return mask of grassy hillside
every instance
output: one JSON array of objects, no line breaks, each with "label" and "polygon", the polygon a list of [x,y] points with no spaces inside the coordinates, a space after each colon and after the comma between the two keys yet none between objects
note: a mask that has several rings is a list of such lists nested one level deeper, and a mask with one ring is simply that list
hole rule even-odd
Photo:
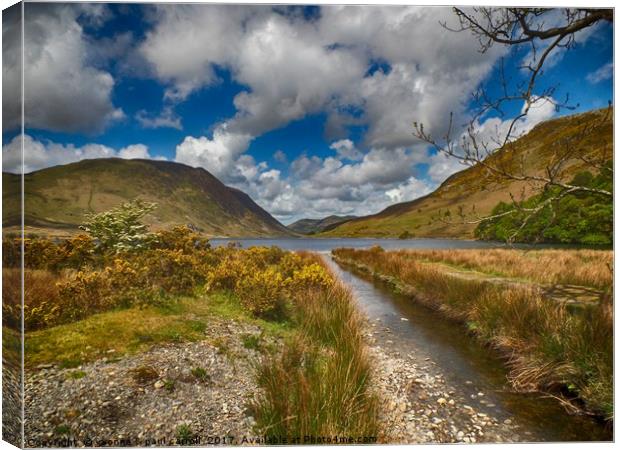
[{"label": "grassy hillside", "polygon": [[[155,230],[178,224],[192,225],[206,234],[216,236],[260,236],[291,235],[290,231],[259,206],[245,193],[226,186],[205,170],[165,161],[111,159],[86,160],[71,164],[44,169],[25,175],[25,220],[27,232],[37,232],[52,235],[66,235],[77,231],[86,213],[105,211],[123,202],[137,198],[158,203],[158,208],[145,219]],[[3,227],[5,231],[19,228],[19,176],[3,172]]]},{"label": "grassy hillside", "polygon": [[356,216],[340,216],[333,215],[320,219],[301,219],[287,226],[289,229],[302,234],[313,234],[330,229],[346,221],[356,218]]},{"label": "grassy hillside", "polygon": [[[462,207],[464,212],[470,212],[473,205],[479,215],[489,214],[500,201],[509,202],[511,194],[518,198],[530,195],[537,187],[524,182],[516,182],[495,177],[480,166],[474,166],[450,176],[431,194],[412,201],[392,205],[377,214],[348,221],[324,232],[321,236],[374,237],[397,237],[406,232],[415,237],[446,237],[473,238],[476,225],[466,224],[447,224],[436,219],[439,212],[449,210],[454,214]],[[516,171],[523,164],[525,174],[542,173],[556,155],[566,151],[563,142],[566,138],[575,139],[572,145],[582,150],[579,156],[598,155],[605,152],[611,156],[613,147],[613,114],[606,114],[606,110],[599,110],[552,120],[540,124],[527,134],[491,157],[493,163]],[[564,167],[562,177],[569,181],[577,172],[587,169],[582,161],[575,159]],[[592,126],[594,131],[582,137],[580,132],[586,126]]]}]

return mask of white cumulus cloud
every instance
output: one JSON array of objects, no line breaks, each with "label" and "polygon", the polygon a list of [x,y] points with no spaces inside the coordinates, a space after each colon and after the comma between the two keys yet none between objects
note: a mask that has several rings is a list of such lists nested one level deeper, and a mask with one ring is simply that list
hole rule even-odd
[{"label": "white cumulus cloud", "polygon": [[[23,171],[27,173],[48,167],[76,162],[85,159],[108,158],[115,157],[129,159],[151,159],[148,147],[142,144],[136,144],[117,149],[112,148],[101,144],[91,143],[80,146],[59,144],[51,141],[42,142],[25,133],[23,143],[24,164]],[[22,158],[22,138],[20,134],[3,146],[2,159],[3,171],[19,173],[21,168]]]}]

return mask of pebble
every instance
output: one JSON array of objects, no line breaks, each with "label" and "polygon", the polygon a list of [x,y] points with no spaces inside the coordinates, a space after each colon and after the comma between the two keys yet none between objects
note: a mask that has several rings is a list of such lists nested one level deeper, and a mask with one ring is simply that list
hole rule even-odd
[{"label": "pebble", "polygon": [[[25,384],[26,419],[24,423],[26,441],[41,442],[58,437],[56,429],[62,425],[68,427],[75,442],[114,440],[123,437],[131,441],[133,446],[143,447],[146,438],[166,439],[167,443],[175,439],[179,422],[188,425],[192,432],[205,436],[254,435],[254,419],[248,420],[247,404],[255,398],[257,389],[253,371],[260,354],[243,346],[240,336],[260,333],[260,328],[252,324],[213,320],[206,331],[205,341],[188,343],[166,344],[145,352],[119,358],[112,362],[103,359],[81,365],[86,377],[68,382],[68,373],[76,369],[62,369],[52,366],[29,372]],[[163,378],[144,385],[136,383],[130,373],[133,368],[151,366]],[[225,336],[231,354],[235,355],[234,359],[218,355],[218,349],[208,343]],[[196,380],[190,372],[195,366],[206,369],[210,377],[209,383]],[[175,382],[171,392],[165,389],[164,378]],[[263,337],[269,346],[281,345],[272,337]]]}]

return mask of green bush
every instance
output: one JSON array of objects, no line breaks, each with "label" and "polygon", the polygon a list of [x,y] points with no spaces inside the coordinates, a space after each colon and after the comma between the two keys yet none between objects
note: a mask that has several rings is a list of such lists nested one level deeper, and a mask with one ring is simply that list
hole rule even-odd
[{"label": "green bush", "polygon": [[[560,197],[561,188],[550,187],[544,193],[531,197],[517,205],[501,202],[492,210],[492,215],[508,214],[480,223],[474,232],[479,239],[521,242],[535,242],[577,244],[610,246],[613,242],[613,200],[610,196],[589,192],[575,192]],[[578,173],[571,182],[571,184],[597,189],[613,191],[612,171],[605,168],[595,176],[588,172]],[[550,203],[528,219],[528,212],[519,209],[532,209],[555,196],[559,196],[558,200]]]},{"label": "green bush", "polygon": [[98,246],[103,252],[110,251],[116,252],[146,248],[152,239],[152,234],[148,233],[148,226],[142,223],[142,219],[156,208],[156,204],[137,199],[130,202],[124,203],[117,207],[105,212],[89,215],[86,223],[80,227],[98,241]]}]

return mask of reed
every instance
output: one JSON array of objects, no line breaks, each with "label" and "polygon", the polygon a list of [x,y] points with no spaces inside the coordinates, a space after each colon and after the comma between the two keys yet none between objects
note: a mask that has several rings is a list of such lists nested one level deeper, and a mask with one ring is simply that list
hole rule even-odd
[{"label": "reed", "polygon": [[350,292],[342,284],[334,282],[332,286],[308,289],[297,293],[294,302],[294,319],[299,331],[286,345],[283,352],[266,360],[260,365],[258,379],[262,394],[255,405],[258,426],[269,435],[286,436],[291,439],[307,436],[377,436],[378,399],[371,389],[372,372],[371,365],[362,336],[362,321],[353,304]]}]

